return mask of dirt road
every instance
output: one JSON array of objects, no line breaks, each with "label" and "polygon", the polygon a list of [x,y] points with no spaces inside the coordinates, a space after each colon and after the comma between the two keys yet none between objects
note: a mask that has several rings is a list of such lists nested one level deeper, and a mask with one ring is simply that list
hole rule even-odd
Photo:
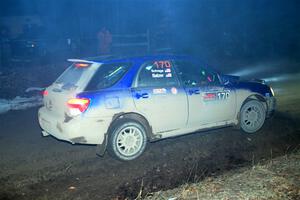
[{"label": "dirt road", "polygon": [[[230,169],[257,163],[261,160],[286,154],[300,147],[300,136],[298,114],[299,97],[287,98],[285,94],[279,97],[279,106],[282,112],[277,112],[274,118],[268,120],[260,132],[253,135],[248,135],[232,128],[228,128],[192,134],[149,144],[144,154],[136,160],[129,162],[119,162],[107,155],[101,158],[96,156],[94,146],[74,145],[59,141],[51,137],[43,138],[40,133],[40,129],[37,122],[37,108],[24,111],[14,111],[0,116],[0,187],[0,199],[123,199],[127,197],[131,199],[136,197],[142,185],[144,193],[171,188],[187,182],[191,182],[203,179],[206,175],[218,174]],[[294,84],[292,88],[298,86]]]}]

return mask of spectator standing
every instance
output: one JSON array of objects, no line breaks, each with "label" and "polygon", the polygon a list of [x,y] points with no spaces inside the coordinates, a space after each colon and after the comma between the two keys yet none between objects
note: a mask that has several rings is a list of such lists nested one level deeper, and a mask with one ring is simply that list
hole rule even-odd
[{"label": "spectator standing", "polygon": [[112,36],[110,32],[104,27],[98,32],[97,36],[98,42],[98,48],[99,48],[98,50],[101,55],[110,54],[111,52]]}]

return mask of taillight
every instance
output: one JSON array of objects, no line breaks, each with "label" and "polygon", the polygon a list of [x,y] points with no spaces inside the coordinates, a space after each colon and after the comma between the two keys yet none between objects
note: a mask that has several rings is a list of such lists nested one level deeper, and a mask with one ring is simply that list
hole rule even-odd
[{"label": "taillight", "polygon": [[88,67],[92,64],[86,63],[75,63],[75,67],[79,68],[83,68]]},{"label": "taillight", "polygon": [[47,90],[43,90],[45,91],[42,91],[42,94],[44,97],[48,95],[48,91]]},{"label": "taillight", "polygon": [[75,98],[68,100],[67,104],[69,108],[70,114],[73,116],[78,115],[84,112],[88,107],[90,103],[90,100],[85,98]]}]

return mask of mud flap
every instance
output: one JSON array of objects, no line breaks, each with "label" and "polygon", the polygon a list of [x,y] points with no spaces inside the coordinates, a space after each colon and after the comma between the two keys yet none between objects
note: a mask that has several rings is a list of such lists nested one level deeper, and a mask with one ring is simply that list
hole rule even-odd
[{"label": "mud flap", "polygon": [[105,153],[108,141],[107,136],[107,134],[105,134],[104,140],[102,144],[98,144],[96,147],[96,153],[97,155],[102,157]]},{"label": "mud flap", "polygon": [[238,123],[232,127],[235,129],[238,130],[242,129],[241,128],[240,123],[241,125],[240,120],[240,110],[237,115],[237,119]]},{"label": "mud flap", "polygon": [[42,136],[45,137],[51,135],[49,133],[43,130],[42,132]]}]

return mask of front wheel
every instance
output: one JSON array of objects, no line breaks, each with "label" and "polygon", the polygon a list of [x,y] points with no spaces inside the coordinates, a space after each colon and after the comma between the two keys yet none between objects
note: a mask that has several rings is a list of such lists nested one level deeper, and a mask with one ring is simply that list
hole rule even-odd
[{"label": "front wheel", "polygon": [[127,161],[132,160],[140,156],[144,151],[146,146],[147,140],[145,128],[139,123],[134,121],[128,120],[122,120],[113,126],[111,135],[110,135],[109,139],[108,150],[110,154],[111,154],[120,160]]},{"label": "front wheel", "polygon": [[242,130],[247,133],[253,133],[257,131],[263,126],[266,116],[266,111],[264,106],[260,101],[256,100],[251,100],[249,101],[248,101],[242,106],[240,116],[240,125]]}]

